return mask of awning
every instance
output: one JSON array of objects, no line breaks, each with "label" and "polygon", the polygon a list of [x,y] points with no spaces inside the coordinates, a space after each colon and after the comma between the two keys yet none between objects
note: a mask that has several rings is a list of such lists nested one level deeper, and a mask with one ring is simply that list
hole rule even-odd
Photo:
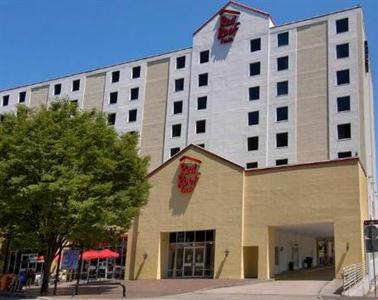
[{"label": "awning", "polygon": [[98,259],[105,258],[118,258],[119,256],[119,254],[109,249],[104,249],[102,250],[88,250],[83,253],[83,259],[86,260]]}]

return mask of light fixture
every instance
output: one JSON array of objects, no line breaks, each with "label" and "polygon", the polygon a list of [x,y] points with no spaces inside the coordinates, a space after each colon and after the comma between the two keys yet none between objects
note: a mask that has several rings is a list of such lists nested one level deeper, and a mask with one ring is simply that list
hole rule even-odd
[{"label": "light fixture", "polygon": [[224,252],[225,257],[228,257],[229,253],[229,250],[226,248]]}]

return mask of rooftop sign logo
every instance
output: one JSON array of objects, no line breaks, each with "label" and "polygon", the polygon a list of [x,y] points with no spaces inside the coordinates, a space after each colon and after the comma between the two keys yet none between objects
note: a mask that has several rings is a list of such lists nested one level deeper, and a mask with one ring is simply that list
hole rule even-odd
[{"label": "rooftop sign logo", "polygon": [[239,28],[240,22],[238,22],[240,12],[236,11],[223,9],[219,12],[220,18],[217,36],[218,39],[222,44],[232,42]]},{"label": "rooftop sign logo", "polygon": [[177,177],[177,186],[181,192],[182,193],[191,193],[194,189],[198,181],[200,174],[199,169],[201,162],[200,160],[188,156],[184,156],[180,158],[179,173]]}]

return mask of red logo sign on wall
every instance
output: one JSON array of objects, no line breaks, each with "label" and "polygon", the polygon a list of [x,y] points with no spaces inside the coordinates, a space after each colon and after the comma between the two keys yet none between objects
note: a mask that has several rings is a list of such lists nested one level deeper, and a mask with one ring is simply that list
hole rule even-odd
[{"label": "red logo sign on wall", "polygon": [[177,186],[183,194],[184,193],[189,193],[193,191],[199,178],[200,174],[199,170],[201,162],[200,160],[191,157],[185,156],[184,156],[180,158],[179,171],[177,178]]},{"label": "red logo sign on wall", "polygon": [[240,22],[238,22],[238,17],[239,19],[240,12],[236,11],[228,10],[223,9],[220,13],[219,12],[220,18],[217,37],[219,41],[223,44],[224,43],[228,43],[233,41],[236,34],[239,28]]}]

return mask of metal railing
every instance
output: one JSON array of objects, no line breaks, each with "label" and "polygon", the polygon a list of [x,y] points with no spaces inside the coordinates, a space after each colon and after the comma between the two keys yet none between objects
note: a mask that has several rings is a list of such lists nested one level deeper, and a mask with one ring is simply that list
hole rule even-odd
[{"label": "metal railing", "polygon": [[352,287],[356,284],[363,279],[363,268],[361,263],[359,263],[355,264],[349,265],[343,268],[343,290],[345,291]]}]

